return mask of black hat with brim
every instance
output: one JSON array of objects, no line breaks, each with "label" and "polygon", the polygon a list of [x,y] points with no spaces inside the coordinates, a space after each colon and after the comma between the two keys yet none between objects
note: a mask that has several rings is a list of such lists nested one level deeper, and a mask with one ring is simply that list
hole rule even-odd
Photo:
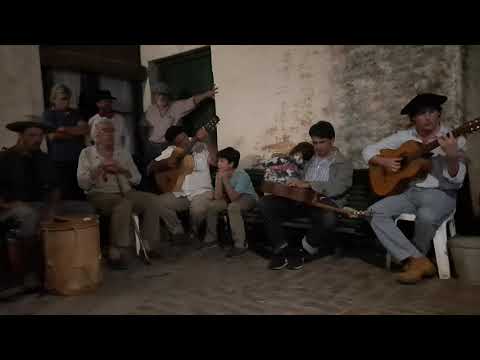
[{"label": "black hat with brim", "polygon": [[96,101],[107,100],[117,100],[115,99],[117,98],[112,96],[110,91],[108,90],[100,90],[96,93],[95,97]]},{"label": "black hat with brim", "polygon": [[441,109],[441,105],[446,102],[447,98],[446,96],[429,93],[423,93],[425,94],[420,94],[413,98],[401,111],[401,115],[408,115],[412,116],[416,113],[423,108],[432,107],[432,108]]},{"label": "black hat with brim", "polygon": [[14,131],[12,132],[22,133],[26,130],[30,128],[37,128],[41,129],[45,132],[51,132],[55,130],[51,127],[41,122],[37,121],[17,121],[19,122],[15,122],[7,124],[6,127],[9,130]]}]

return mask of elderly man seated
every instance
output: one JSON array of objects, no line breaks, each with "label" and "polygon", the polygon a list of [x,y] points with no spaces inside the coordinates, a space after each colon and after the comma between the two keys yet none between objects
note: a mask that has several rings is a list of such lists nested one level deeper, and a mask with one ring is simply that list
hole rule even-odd
[{"label": "elderly man seated", "polygon": [[159,238],[160,217],[164,211],[158,196],[152,194],[134,190],[132,186],[139,184],[141,176],[130,154],[125,148],[115,147],[115,127],[109,119],[100,119],[96,124],[96,135],[95,144],[82,150],[80,155],[77,176],[80,187],[85,190],[88,200],[101,214],[111,216],[110,233],[109,263],[113,270],[127,270],[131,235],[130,229],[132,212],[142,215],[142,236],[145,247],[151,256],[157,255],[151,250],[151,245],[155,245]]}]

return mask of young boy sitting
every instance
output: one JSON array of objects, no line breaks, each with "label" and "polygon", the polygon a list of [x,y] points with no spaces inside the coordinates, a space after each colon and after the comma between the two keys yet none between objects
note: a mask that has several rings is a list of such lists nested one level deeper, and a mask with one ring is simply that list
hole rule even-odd
[{"label": "young boy sitting", "polygon": [[207,229],[203,247],[214,247],[217,243],[217,228],[218,214],[223,210],[228,209],[228,213],[234,245],[225,256],[232,257],[243,255],[247,250],[245,240],[245,230],[242,215],[242,210],[248,210],[254,207],[258,198],[248,174],[243,170],[237,169],[240,158],[240,152],[230,146],[218,152],[217,156],[218,166],[218,171],[216,175],[214,199],[209,206],[207,218]]}]

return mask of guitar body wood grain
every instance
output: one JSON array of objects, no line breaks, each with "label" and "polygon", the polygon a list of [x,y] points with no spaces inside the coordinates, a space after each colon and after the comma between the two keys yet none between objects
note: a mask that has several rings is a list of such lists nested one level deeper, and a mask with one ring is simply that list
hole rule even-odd
[{"label": "guitar body wood grain", "polygon": [[398,157],[402,158],[402,166],[400,170],[396,172],[388,170],[381,166],[375,165],[371,165],[369,171],[370,182],[373,190],[378,196],[386,196],[398,194],[404,191],[409,182],[417,178],[425,178],[430,171],[432,165],[430,159],[418,158],[422,153],[423,145],[416,141],[412,140],[406,142],[396,150],[385,149],[380,152],[380,157],[393,158]]},{"label": "guitar body wood grain", "polygon": [[[155,181],[157,185],[159,193],[176,192],[182,191],[182,186],[186,176],[192,173],[195,165],[194,160],[192,155],[187,155],[181,160],[176,168],[170,170],[154,173]],[[172,152],[172,156],[176,155]]]}]

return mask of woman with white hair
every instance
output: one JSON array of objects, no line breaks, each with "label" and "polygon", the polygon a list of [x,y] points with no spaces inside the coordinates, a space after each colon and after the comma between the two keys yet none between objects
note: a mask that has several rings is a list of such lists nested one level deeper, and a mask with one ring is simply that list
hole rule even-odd
[{"label": "woman with white hair", "polygon": [[43,122],[56,131],[49,134],[47,138],[48,152],[49,156],[54,164],[60,180],[60,188],[63,199],[72,200],[81,200],[85,198],[77,183],[76,174],[79,156],[85,144],[85,136],[88,132],[88,124],[82,117],[77,109],[73,109],[69,106],[72,94],[70,89],[66,86],[62,84],[57,84],[52,87],[49,99],[51,105],[49,109],[44,112],[43,117]]}]

